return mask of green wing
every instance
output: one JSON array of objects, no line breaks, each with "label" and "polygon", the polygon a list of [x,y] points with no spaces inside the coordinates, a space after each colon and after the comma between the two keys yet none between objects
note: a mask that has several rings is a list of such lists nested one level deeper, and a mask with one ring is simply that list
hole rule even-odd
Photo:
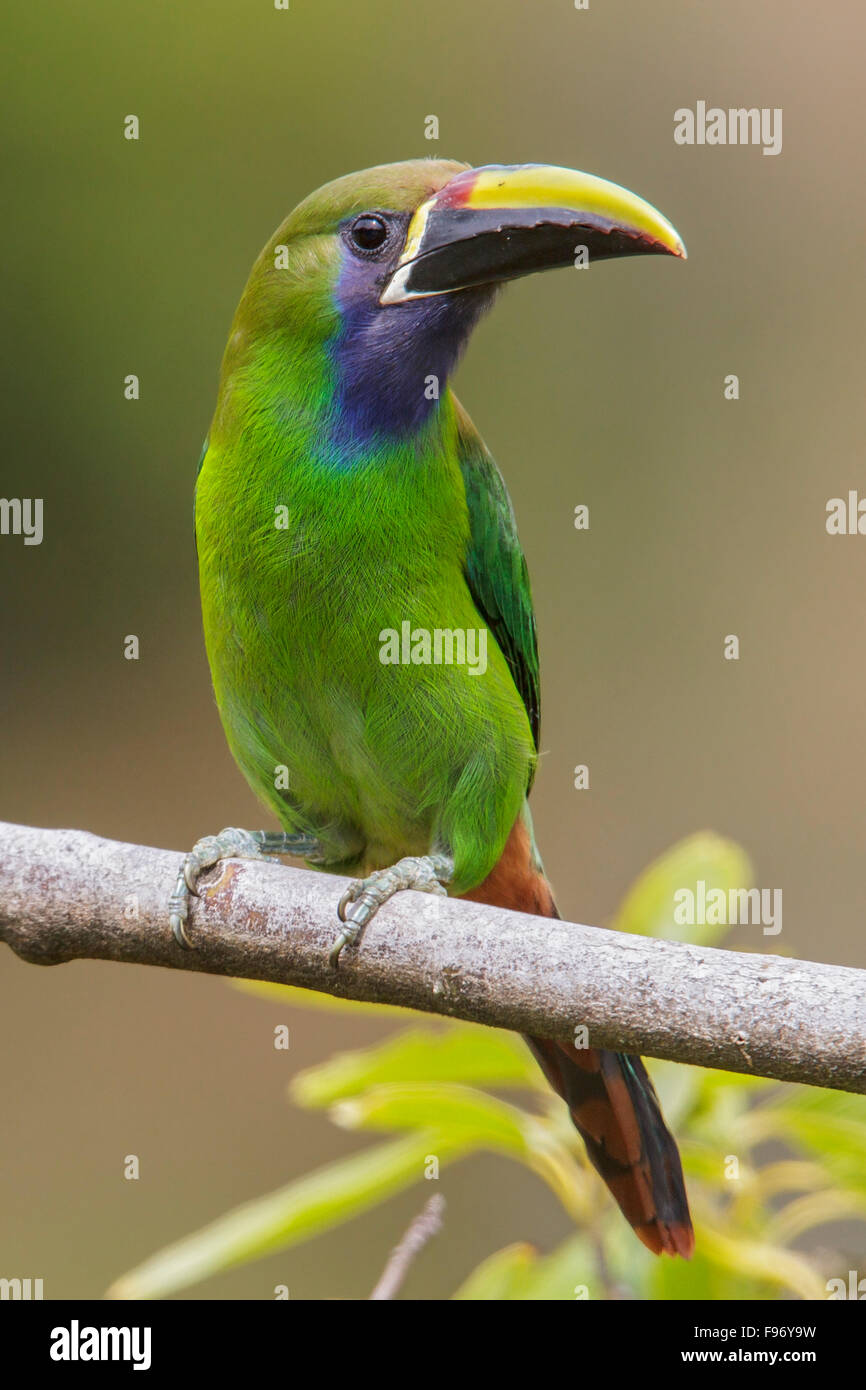
[{"label": "green wing", "polygon": [[455,399],[458,421],[459,459],[465,485],[470,519],[470,543],[464,570],[475,605],[490,628],[507,662],[528,715],[536,750],[539,746],[540,702],[536,629],[527,567],[519,541],[513,508],[503,479],[496,464],[465,411]]}]

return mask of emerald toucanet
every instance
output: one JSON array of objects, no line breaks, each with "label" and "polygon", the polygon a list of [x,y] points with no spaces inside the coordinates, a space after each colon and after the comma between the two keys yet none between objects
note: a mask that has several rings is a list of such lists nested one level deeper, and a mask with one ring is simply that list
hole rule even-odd
[{"label": "emerald toucanet", "polygon": [[[583,173],[542,165],[479,167],[422,159],[366,170],[328,184],[301,202],[270,239],[253,268],[230,331],[213,419],[196,483],[196,531],[205,635],[216,698],[230,748],[252,787],[283,827],[282,832],[228,830],[200,841],[184,861],[169,911],[174,934],[186,946],[189,900],[199,873],[222,857],[288,854],[357,879],[341,903],[333,963],[392,892],[413,887],[549,916],[558,915],[533,838],[527,802],[539,747],[539,673],[530,585],[508,493],[494,461],[447,383],[469,335],[504,281],[541,269],[634,254],[686,254],[677,232],[652,206],[617,185]],[[640,1058],[542,1039],[527,1040],[550,1082],[566,1102],[591,1159],[641,1240],[655,1252],[690,1255],[693,1239],[679,1156]]]}]

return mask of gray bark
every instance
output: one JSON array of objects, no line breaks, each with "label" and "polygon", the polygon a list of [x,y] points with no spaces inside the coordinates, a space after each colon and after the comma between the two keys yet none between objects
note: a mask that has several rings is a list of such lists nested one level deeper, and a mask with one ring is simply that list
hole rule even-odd
[{"label": "gray bark", "polygon": [[49,965],[76,959],[103,959],[286,983],[349,998],[390,1004],[550,1037],[569,1039],[585,1024],[592,1045],[710,1067],[866,1093],[866,971],[652,939],[417,893],[400,893],[380,910],[356,946],[345,949],[336,970],[328,966],[328,952],[338,931],[336,904],[348,881],[335,876],[253,861],[227,861],[203,876],[187,928],[196,948],[184,951],[173,941],[166,907],[182,857],[179,853],[105,840],[83,832],[0,824],[0,937],[25,961]]}]

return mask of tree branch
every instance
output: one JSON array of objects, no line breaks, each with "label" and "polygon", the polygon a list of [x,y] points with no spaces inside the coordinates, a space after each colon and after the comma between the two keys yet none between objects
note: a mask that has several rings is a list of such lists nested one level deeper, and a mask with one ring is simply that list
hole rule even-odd
[{"label": "tree branch", "polygon": [[183,951],[173,940],[166,911],[181,857],[178,853],[109,841],[78,831],[36,829],[0,823],[0,936],[21,958],[34,963],[55,964],[78,958],[113,960],[285,983],[349,998],[398,1005],[549,1037],[572,1039],[576,1028],[585,1024],[591,1044],[710,1067],[866,1093],[866,972],[771,956],[700,947],[603,930],[455,900],[407,892],[392,899],[365,930],[359,946],[345,950],[335,971],[327,960],[337,928],[336,903],[347,882],[335,876],[253,861],[227,861],[202,878],[188,929],[197,949]]},{"label": "tree branch", "polygon": [[392,1251],[381,1276],[370,1296],[370,1301],[383,1301],[395,1299],[407,1276],[412,1263],[432,1237],[440,1231],[445,1207],[445,1198],[439,1194],[434,1194],[426,1203],[421,1213],[414,1219],[397,1246]]}]

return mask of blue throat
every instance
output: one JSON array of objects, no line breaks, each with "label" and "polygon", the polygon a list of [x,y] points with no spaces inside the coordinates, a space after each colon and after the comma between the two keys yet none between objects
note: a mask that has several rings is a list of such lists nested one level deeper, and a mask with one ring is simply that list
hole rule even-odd
[{"label": "blue throat", "polygon": [[384,308],[377,303],[381,285],[371,283],[368,266],[346,258],[335,290],[341,325],[328,346],[335,373],[335,392],[332,437],[337,453],[345,464],[379,444],[408,437],[421,429],[436,408],[471,331],[492,298],[491,290],[469,291],[434,296]]}]

